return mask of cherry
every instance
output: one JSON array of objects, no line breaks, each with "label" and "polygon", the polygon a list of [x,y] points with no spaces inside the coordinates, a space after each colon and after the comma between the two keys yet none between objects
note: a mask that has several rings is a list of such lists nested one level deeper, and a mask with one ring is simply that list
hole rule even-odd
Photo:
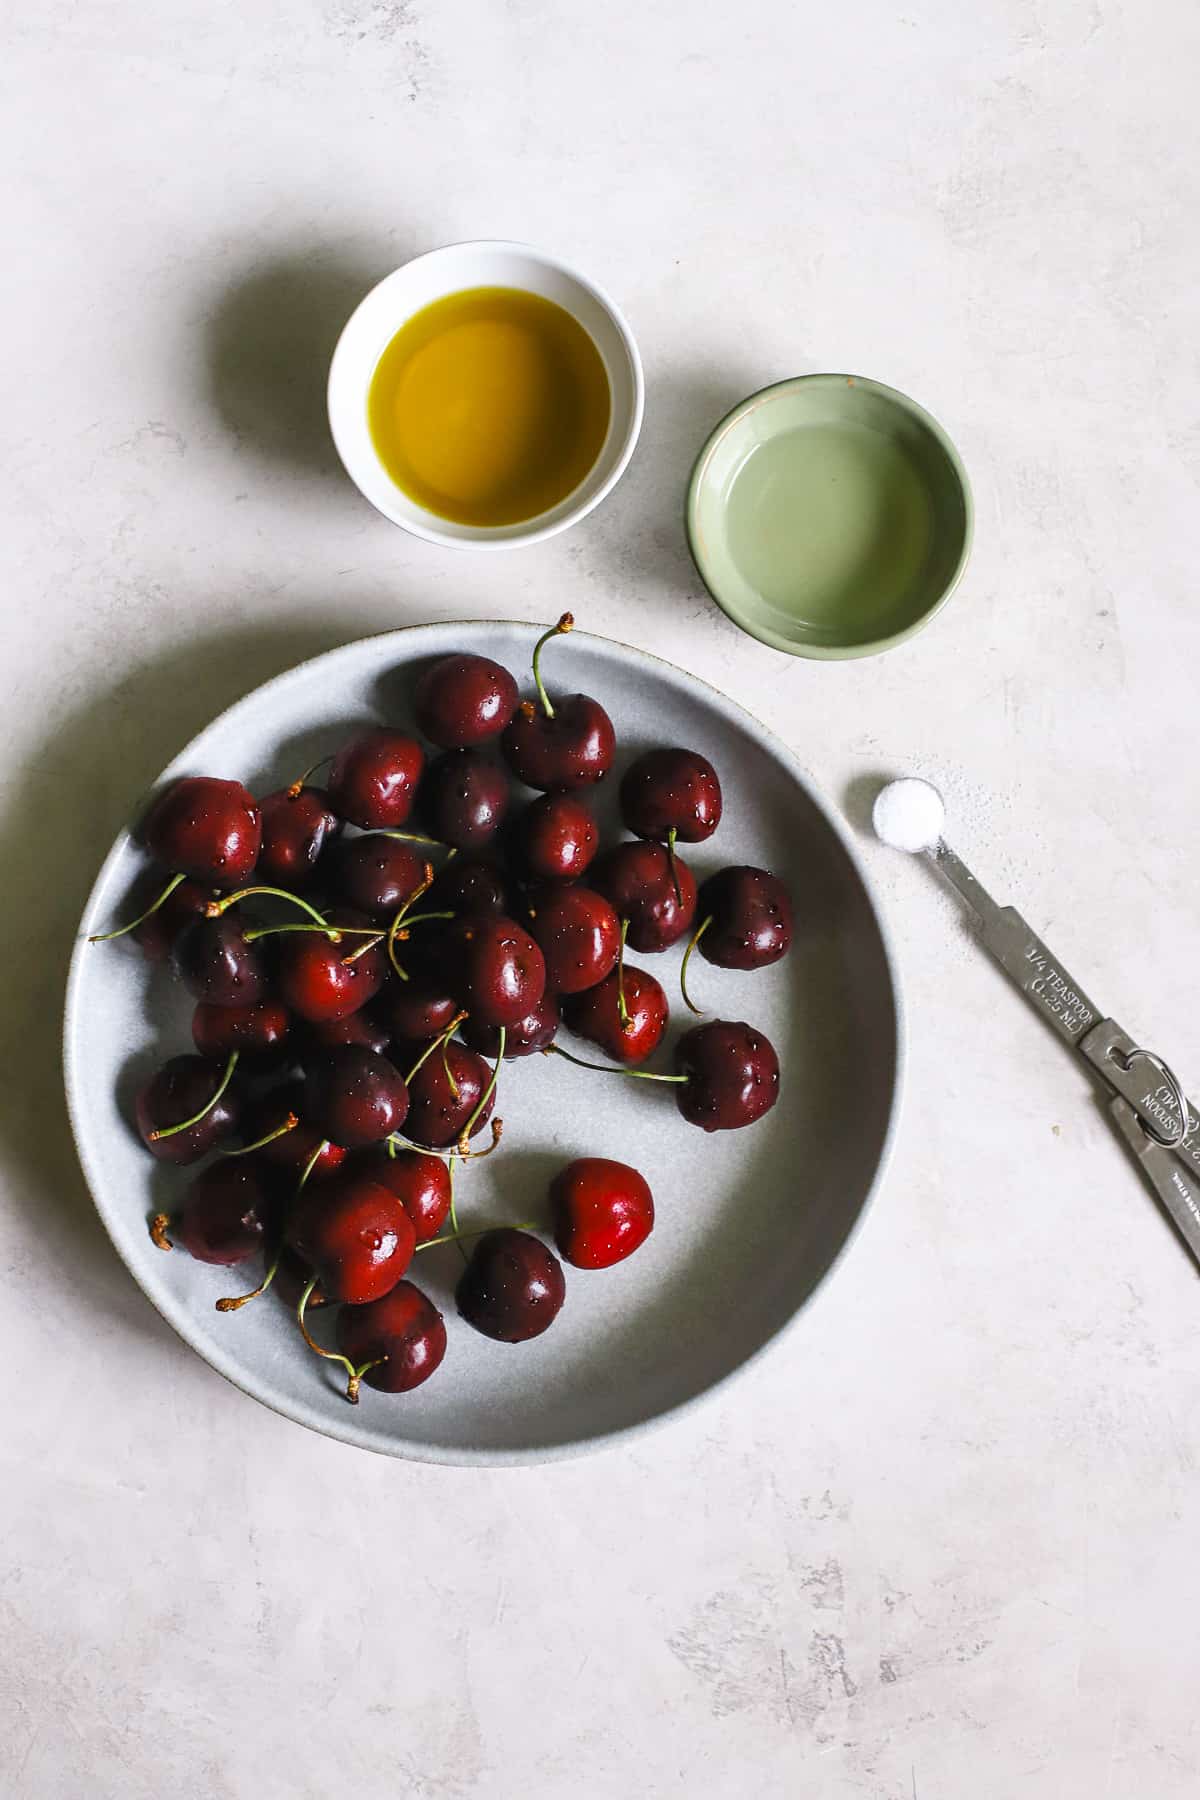
[{"label": "cherry", "polygon": [[[526,1016],[506,1028],[503,1054],[506,1059],[523,1057],[543,1050],[554,1040],[560,1021],[559,1006],[553,993],[548,990]],[[462,1025],[461,1035],[470,1048],[493,1060],[500,1053],[500,1027],[480,1024],[469,1016]]]},{"label": "cherry", "polygon": [[372,833],[344,840],[336,846],[329,860],[328,883],[333,895],[375,922],[387,923],[425,881],[427,864],[412,843],[380,834]]},{"label": "cherry", "polygon": [[262,881],[294,890],[303,890],[311,884],[326,844],[342,830],[341,821],[332,809],[329,795],[324,789],[294,784],[267,796],[261,801],[262,823],[262,841],[256,873]]},{"label": "cherry", "polygon": [[456,994],[477,1026],[517,1024],[539,1002],[546,988],[546,966],[541,948],[525,930],[511,919],[501,916],[484,916],[460,921],[450,928],[447,945],[448,970],[453,979]]},{"label": "cherry", "polygon": [[639,837],[673,843],[677,839],[690,843],[706,841],[718,827],[722,812],[721,788],[715,769],[704,757],[683,748],[660,748],[645,752],[630,765],[620,784],[621,814],[629,830]]},{"label": "cherry", "polygon": [[174,946],[174,967],[192,996],[218,1006],[252,1006],[264,997],[268,988],[264,956],[246,937],[253,922],[235,907],[215,918],[204,916],[194,920],[181,931]]},{"label": "cherry", "polygon": [[568,793],[544,794],[532,802],[519,816],[515,824],[514,838],[516,853],[524,873],[535,880],[563,881],[576,879],[584,873],[595,855],[599,841],[598,828],[592,811],[583,801]]},{"label": "cherry", "polygon": [[275,1220],[277,1209],[272,1184],[250,1160],[218,1160],[193,1177],[178,1218],[171,1224],[175,1240],[195,1258],[209,1264],[232,1265],[243,1262],[260,1250]]},{"label": "cherry", "polygon": [[543,1333],[553,1322],[562,1305],[566,1287],[560,1263],[548,1247],[526,1232],[507,1227],[486,1232],[477,1242],[457,1287],[456,1297],[459,1314],[478,1331],[491,1338],[510,1343],[526,1341]]},{"label": "cherry", "polygon": [[[348,935],[335,943],[321,930],[297,930],[283,938],[278,981],[283,1000],[294,1014],[310,1022],[321,1022],[347,1016],[366,1004],[381,989],[389,967],[384,946],[362,936]],[[369,923],[362,916],[347,909],[334,914],[330,923],[357,932]]]},{"label": "cherry", "polygon": [[237,1050],[244,1061],[259,1067],[277,1065],[284,1059],[289,1035],[290,1021],[286,1008],[277,1001],[265,999],[252,1004],[223,1005],[201,1001],[193,1012],[192,1033],[197,1051],[203,1056],[223,1060]]},{"label": "cherry", "polygon": [[591,884],[610,901],[619,916],[628,921],[628,945],[643,954],[660,952],[670,947],[690,929],[697,906],[697,881],[683,859],[656,842],[625,841],[599,857],[590,874]]},{"label": "cherry", "polygon": [[307,1063],[304,1086],[303,1116],[315,1130],[350,1151],[381,1142],[401,1127],[408,1110],[407,1088],[398,1070],[385,1057],[363,1047],[348,1045],[331,1049]]},{"label": "cherry", "polygon": [[424,763],[424,754],[414,737],[381,726],[363,731],[333,759],[328,785],[331,804],[339,816],[365,830],[400,828],[411,812]]},{"label": "cherry", "polygon": [[427,897],[427,902],[431,909],[452,911],[460,918],[482,913],[506,914],[512,910],[513,896],[505,876],[494,864],[478,859],[458,859],[446,864],[436,877]]},{"label": "cherry", "polygon": [[[172,1057],[139,1092],[134,1106],[138,1131],[151,1154],[158,1160],[185,1165],[198,1160],[235,1130],[242,1110],[236,1088],[228,1083],[229,1067],[193,1054]],[[191,1119],[195,1121],[181,1130],[175,1129]]]},{"label": "cherry", "polygon": [[371,1164],[372,1177],[400,1200],[413,1225],[418,1246],[437,1236],[450,1214],[452,1197],[452,1179],[446,1163],[436,1156],[419,1151],[401,1150],[392,1155],[382,1150]]},{"label": "cherry", "polygon": [[411,1141],[434,1150],[456,1146],[478,1108],[478,1117],[471,1126],[471,1137],[481,1131],[491,1114],[495,1099],[492,1070],[478,1054],[451,1040],[436,1048],[407,1079],[410,1104],[404,1132]]},{"label": "cherry", "polygon": [[415,974],[408,982],[391,981],[384,988],[372,1009],[387,1024],[394,1039],[419,1042],[439,1035],[445,1031],[459,1011],[458,1002],[435,980]]},{"label": "cherry", "polygon": [[638,1171],[620,1161],[588,1156],[571,1162],[555,1176],[549,1189],[555,1224],[555,1239],[560,1255],[573,1266],[588,1269],[606,1268],[629,1257],[647,1239],[654,1225],[654,1206],[650,1187]]},{"label": "cherry", "polygon": [[[660,1045],[670,1013],[665,992],[654,976],[626,962],[620,980],[615,969],[602,983],[563,1002],[564,1021],[572,1031],[596,1044],[615,1061],[629,1065],[643,1062]],[[626,1017],[621,1016],[620,995],[623,987]]]},{"label": "cherry", "polygon": [[166,960],[182,930],[195,919],[203,915],[214,891],[182,876],[166,878],[161,871],[150,870],[135,883],[130,900],[139,910],[132,922],[109,932],[94,934],[88,942],[106,942],[127,934],[132,936],[148,962],[158,963]]},{"label": "cherry", "polygon": [[752,1124],[772,1108],[779,1095],[779,1065],[775,1050],[764,1034],[744,1022],[714,1021],[693,1028],[680,1039],[675,1050],[675,1069],[688,1080],[676,1089],[677,1104],[683,1118],[707,1131],[733,1129]]},{"label": "cherry", "polygon": [[791,946],[793,923],[791,902],[784,884],[770,872],[750,866],[729,866],[703,883],[698,910],[703,919],[694,941],[701,956],[718,967],[748,970],[764,967],[780,959]]},{"label": "cherry", "polygon": [[509,805],[509,784],[504,770],[486,754],[472,748],[445,751],[429,764],[421,790],[420,807],[423,820],[436,839],[459,850],[480,850],[496,836]]},{"label": "cherry", "polygon": [[566,886],[541,892],[530,909],[532,934],[544,957],[546,983],[560,994],[569,995],[598,985],[616,966],[621,944],[621,923],[609,902],[592,889],[580,886]]},{"label": "cherry", "polygon": [[415,1248],[415,1230],[399,1199],[363,1171],[343,1171],[317,1190],[307,1187],[294,1206],[285,1231],[285,1241],[312,1268],[328,1298],[362,1305],[387,1293],[407,1270]]},{"label": "cherry", "polygon": [[443,1316],[419,1288],[403,1279],[384,1296],[366,1305],[342,1307],[335,1326],[338,1348],[369,1386],[383,1392],[406,1392],[422,1384],[438,1369],[445,1355],[447,1339]]},{"label": "cherry", "polygon": [[303,1028],[303,1043],[318,1052],[341,1045],[356,1045],[382,1054],[391,1042],[393,1033],[386,1021],[378,1015],[378,1005],[336,1019],[306,1022]]},{"label": "cherry", "polygon": [[[313,1278],[313,1270],[290,1246],[282,1245],[272,1286],[275,1292],[294,1313],[305,1290]],[[318,1284],[309,1292],[305,1310],[315,1310],[331,1303]]]},{"label": "cherry", "polygon": [[143,841],[156,861],[173,872],[181,872],[199,882],[227,886],[241,885],[254,870],[261,843],[262,823],[259,805],[240,782],[203,777],[187,777],[176,782],[153,803],[142,828]]},{"label": "cherry", "polygon": [[530,702],[522,703],[504,732],[501,742],[503,753],[516,777],[530,787],[546,790],[574,789],[600,781],[610,770],[615,752],[615,734],[610,717],[598,701],[579,693],[551,703],[541,679],[540,658],[543,647],[552,638],[573,629],[573,616],[567,613],[537,641],[533,654],[533,672],[541,709]]},{"label": "cherry", "polygon": [[520,694],[514,677],[504,668],[490,659],[472,654],[449,654],[425,669],[417,682],[413,708],[419,728],[429,740],[444,750],[475,746],[499,734],[507,726],[517,706]]},{"label": "cherry", "polygon": [[[252,1109],[245,1126],[247,1141],[259,1145],[256,1156],[288,1173],[295,1183],[305,1176],[306,1185],[326,1181],[345,1161],[346,1149],[339,1144],[325,1139],[324,1135],[300,1117],[304,1096],[302,1083],[295,1082],[262,1098]],[[300,1121],[288,1129],[279,1131],[290,1118]]]}]

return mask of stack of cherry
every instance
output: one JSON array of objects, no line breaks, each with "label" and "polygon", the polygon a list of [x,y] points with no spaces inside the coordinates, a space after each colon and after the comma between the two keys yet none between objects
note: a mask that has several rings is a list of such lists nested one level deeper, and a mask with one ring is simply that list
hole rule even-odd
[{"label": "stack of cherry", "polygon": [[[258,801],[236,780],[181,779],[152,806],[141,835],[154,863],[140,916],[126,927],[149,960],[169,963],[194,1000],[194,1053],[171,1057],[137,1095],[136,1127],[152,1156],[185,1165],[215,1154],[193,1178],[176,1212],[150,1221],[155,1243],[229,1266],[265,1254],[267,1272],[254,1290],[216,1303],[232,1312],[272,1287],[293,1307],[309,1348],[344,1365],[352,1401],[362,1382],[391,1393],[417,1387],[441,1364],[447,1340],[441,1312],[405,1275],[418,1251],[456,1241],[466,1263],[455,1293],[460,1314],[481,1333],[508,1343],[539,1336],[557,1316],[566,1290],[559,1258],[525,1228],[459,1231],[453,1169],[497,1148],[502,1121],[492,1119],[490,1149],[470,1147],[492,1116],[501,1062],[539,1052],[582,1061],[555,1042],[561,1023],[614,1060],[588,1066],[671,1085],[682,1118],[710,1132],[752,1124],[777,1101],[779,1062],[765,1034],[744,1023],[713,1020],[688,1029],[675,1047],[673,1074],[640,1068],[662,1042],[670,1010],[662,984],[625,955],[660,953],[690,934],[681,977],[684,1001],[692,952],[718,967],[751,971],[778,960],[791,944],[791,905],[781,882],[763,869],[728,866],[700,885],[676,846],[706,842],[721,821],[721,787],[711,763],[688,748],[659,748],[636,757],[619,783],[620,814],[633,837],[600,852],[598,827],[584,793],[611,773],[617,741],[605,708],[586,694],[549,698],[539,668],[545,643],[572,627],[566,614],[533,650],[536,702],[522,702],[512,674],[480,655],[448,655],[421,674],[414,703],[419,730],[439,751],[429,759],[415,735],[385,727],[363,731],[333,757],[324,787],[305,778]],[[550,1184],[557,1251],[576,1268],[605,1268],[633,1254],[654,1226],[652,1191],[637,1170],[604,1158],[572,1161]],[[305,1315],[336,1301],[336,1352],[314,1342]],[[511,777],[540,794],[514,812]]]}]

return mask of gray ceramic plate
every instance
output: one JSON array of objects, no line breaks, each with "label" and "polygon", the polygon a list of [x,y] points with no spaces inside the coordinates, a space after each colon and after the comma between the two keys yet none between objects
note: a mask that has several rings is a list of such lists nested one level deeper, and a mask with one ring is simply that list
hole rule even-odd
[{"label": "gray ceramic plate", "polygon": [[[669,1089],[536,1057],[505,1065],[498,1094],[506,1129],[503,1149],[459,1178],[462,1223],[542,1217],[548,1178],[563,1161],[582,1154],[616,1155],[642,1168],[656,1196],[657,1229],[630,1262],[605,1272],[568,1271],[567,1301],[551,1332],[527,1345],[501,1346],[474,1334],[454,1313],[453,1284],[461,1262],[453,1245],[420,1254],[415,1274],[447,1315],[449,1350],[437,1377],[407,1397],[365,1392],[357,1409],[343,1400],[335,1369],[304,1350],[288,1312],[271,1295],[231,1316],[215,1312],[216,1297],[243,1289],[243,1272],[215,1269],[150,1245],[145,1217],[177,1196],[187,1173],[151,1163],[126,1123],[132,1090],[164,1055],[191,1048],[186,997],[163,973],[150,974],[130,940],[90,947],[82,939],[119,921],[142,856],[124,833],[107,857],[84,913],[69,982],[65,1034],[66,1088],[80,1156],[98,1208],[118,1251],[149,1298],[186,1341],[222,1375],[287,1417],[334,1437],[384,1453],[452,1463],[521,1462],[565,1456],[638,1431],[687,1405],[744,1366],[793,1320],[837,1260],[879,1179],[893,1130],[902,1051],[898,992],[887,939],[851,845],[788,751],[735,704],[674,667],[626,646],[578,633],[546,654],[549,685],[595,694],[615,718],[621,764],[650,743],[688,744],[711,757],[725,786],[726,816],[716,837],[689,859],[701,876],[730,861],[770,865],[790,882],[800,926],[794,952],[775,968],[747,975],[697,965],[694,990],[715,1015],[748,1019],[769,1033],[782,1059],[783,1095],[771,1115],[745,1131],[706,1135],[679,1118]],[[352,644],[290,670],[244,699],[206,728],[164,773],[237,776],[261,793],[294,776],[364,720],[405,718],[411,680],[425,658],[466,647],[524,671],[536,633],[526,625],[474,622],[421,626]],[[644,959],[675,998],[679,955]],[[599,806],[612,819],[615,782]],[[677,1006],[671,1034],[686,1029]]]}]

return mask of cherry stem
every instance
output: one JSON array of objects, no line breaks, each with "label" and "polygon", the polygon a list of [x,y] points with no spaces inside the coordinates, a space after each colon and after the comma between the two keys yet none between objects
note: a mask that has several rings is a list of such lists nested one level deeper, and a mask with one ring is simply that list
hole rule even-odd
[{"label": "cherry stem", "polygon": [[222,1150],[219,1154],[228,1157],[244,1156],[258,1150],[288,1133],[299,1124],[298,1116],[290,1111],[281,1124],[255,1141],[238,1147]]},{"label": "cherry stem", "polygon": [[148,1141],[152,1143],[164,1140],[187,1130],[201,1122],[219,1101],[229,1085],[239,1060],[239,1051],[233,1051],[229,1057],[221,1079],[209,1101],[192,1117],[179,1123],[153,1131],[149,1135]]},{"label": "cherry stem", "polygon": [[301,1193],[308,1181],[318,1161],[331,1146],[330,1140],[324,1138],[310,1156],[301,1174],[297,1185],[296,1197]]},{"label": "cherry stem", "polygon": [[395,953],[395,946],[400,929],[407,913],[416,900],[424,894],[433,883],[433,870],[431,864],[425,863],[423,871],[423,879],[406,898],[395,915],[386,933],[386,950],[390,964],[400,979],[405,981],[409,979],[407,972],[401,967]]},{"label": "cherry stem", "polygon": [[[284,1245],[282,1235],[275,1255],[258,1287],[243,1295],[218,1299],[215,1303],[216,1310],[224,1313],[236,1311],[268,1290],[272,1284],[280,1265]],[[300,1177],[293,1200],[299,1196],[319,1158],[329,1146],[329,1140],[323,1140],[310,1157]],[[268,1142],[299,1123],[294,1114],[289,1116],[289,1122],[261,1142]],[[259,1147],[249,1145],[247,1149]]]},{"label": "cherry stem", "polygon": [[427,846],[448,852],[448,860],[456,855],[456,849],[442,841],[423,834],[410,833],[398,830],[381,828],[366,833],[363,835],[382,836],[392,840]]},{"label": "cherry stem", "polygon": [[323,1358],[340,1363],[348,1372],[348,1382],[346,1398],[351,1404],[358,1404],[360,1383],[363,1376],[387,1358],[374,1359],[356,1368],[348,1358],[338,1352],[326,1350],[315,1341],[308,1330],[304,1317],[309,1298],[318,1282],[315,1274],[307,1284],[300,1298],[297,1308],[297,1322],[305,1342],[312,1351]]},{"label": "cherry stem", "polygon": [[615,1065],[606,1065],[584,1060],[563,1049],[556,1044],[550,1044],[540,1054],[559,1056],[582,1068],[617,1074],[631,1078],[678,1084],[686,1083],[690,1078],[685,1074],[669,1075]]},{"label": "cherry stem", "polygon": [[331,762],[335,753],[328,753],[318,759],[306,770],[302,776],[288,786],[286,793],[288,799],[293,800],[297,799],[313,774],[326,763]]},{"label": "cherry stem", "polygon": [[683,906],[683,898],[677,870],[676,853],[677,828],[672,827],[667,834],[666,846],[671,877],[677,904]]},{"label": "cherry stem", "polygon": [[316,908],[299,896],[284,889],[267,885],[251,885],[221,899],[209,902],[205,909],[205,917],[218,918],[235,904],[249,897],[266,896],[278,898],[301,908],[314,922],[331,935],[331,941],[338,941],[334,930]]},{"label": "cherry stem", "polygon": [[617,995],[619,1020],[623,1031],[628,1032],[632,1027],[633,1022],[629,1013],[625,998],[623,978],[624,974],[624,959],[629,923],[628,918],[622,918],[621,923],[621,931],[617,965]]},{"label": "cherry stem", "polygon": [[443,1041],[441,1049],[441,1057],[444,1073],[453,1098],[457,1101],[460,1096],[460,1089],[449,1063],[448,1051],[449,1039]]},{"label": "cherry stem", "polygon": [[446,1164],[450,1188],[449,1216],[451,1227],[451,1233],[458,1245],[459,1252],[464,1264],[469,1260],[466,1251],[458,1241],[461,1235],[457,1213],[454,1157],[452,1153]]},{"label": "cherry stem", "polygon": [[149,1222],[149,1234],[154,1245],[159,1249],[165,1251],[170,1251],[173,1247],[167,1233],[170,1222],[168,1214],[160,1212],[154,1215]]},{"label": "cherry stem", "polygon": [[703,1017],[703,1009],[695,1005],[688,992],[687,983],[688,968],[693,952],[705,933],[713,923],[714,915],[710,914],[694,932],[685,951],[680,968],[680,983],[681,993],[686,1005],[693,1014]]},{"label": "cherry stem", "polygon": [[498,1048],[490,1079],[459,1137],[457,1146],[461,1154],[469,1155],[469,1141],[472,1130],[482,1116],[487,1105],[495,1090],[506,1045],[506,1028],[502,1025],[498,1029]]},{"label": "cherry stem", "polygon": [[215,1303],[215,1309],[222,1313],[230,1313],[240,1309],[251,1301],[265,1293],[270,1288],[278,1270],[282,1254],[282,1242],[261,1281],[254,1290],[238,1296],[219,1298]]},{"label": "cherry stem", "polygon": [[129,923],[107,933],[90,935],[87,941],[93,943],[111,941],[133,931],[155,913],[186,878],[184,874],[180,873],[173,876],[155,900],[136,918]]},{"label": "cherry stem", "polygon": [[532,657],[533,678],[545,716],[549,719],[554,719],[555,713],[541,678],[540,667],[541,653],[545,644],[555,637],[570,632],[574,626],[574,618],[570,612],[566,612],[560,618],[557,623],[543,634],[536,642]]},{"label": "cherry stem", "polygon": [[428,1044],[404,1078],[406,1086],[410,1084],[419,1070],[439,1046],[451,1037],[458,1027],[469,1015],[463,1009],[450,1022],[447,1027]]},{"label": "cherry stem", "polygon": [[459,1242],[475,1238],[497,1229],[507,1229],[528,1231],[536,1228],[536,1222],[524,1221],[514,1224],[498,1224],[494,1223],[464,1231],[455,1230],[426,1241],[416,1247],[416,1253],[451,1242]]},{"label": "cherry stem", "polygon": [[307,922],[257,927],[245,931],[246,943],[253,943],[265,937],[282,934],[319,932],[334,944],[340,943],[345,935],[373,935],[373,931],[368,928],[354,928],[332,927],[323,922],[319,925]]}]

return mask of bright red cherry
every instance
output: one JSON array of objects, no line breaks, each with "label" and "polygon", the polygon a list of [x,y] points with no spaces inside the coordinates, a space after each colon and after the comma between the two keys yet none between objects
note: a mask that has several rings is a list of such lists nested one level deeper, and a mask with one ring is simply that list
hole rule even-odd
[{"label": "bright red cherry", "polygon": [[301,892],[311,885],[325,847],[342,829],[341,821],[333,811],[328,793],[320,788],[294,785],[266,796],[261,802],[262,822],[262,841],[256,872],[257,878],[264,883]]},{"label": "bright red cherry", "polygon": [[329,857],[327,876],[329,891],[339,900],[375,922],[388,924],[400,907],[424,882],[427,863],[413,844],[377,832],[341,840]]},{"label": "bright red cherry", "polygon": [[587,786],[604,778],[611,768],[615,752],[615,734],[610,717],[597,701],[580,693],[551,702],[540,677],[541,650],[550,639],[573,629],[573,618],[568,612],[536,642],[533,654],[533,671],[540,704],[525,702],[518,709],[502,736],[502,749],[511,769],[527,786],[544,790],[565,790]]},{"label": "bright red cherry", "polygon": [[499,1341],[513,1343],[530,1340],[547,1330],[558,1314],[565,1296],[565,1283],[560,1263],[551,1251],[535,1237],[517,1229],[503,1228],[487,1232],[478,1241],[455,1290],[459,1314],[480,1333]]},{"label": "bright red cherry", "polygon": [[592,889],[578,885],[543,889],[530,909],[532,934],[545,959],[546,984],[563,996],[596,986],[615,968],[620,950],[620,922],[610,903]]},{"label": "bright red cherry", "polygon": [[496,836],[507,812],[510,796],[509,783],[504,769],[485,753],[471,748],[443,752],[428,765],[420,796],[421,816],[434,838],[461,851],[479,851]]},{"label": "bright red cherry", "polygon": [[620,784],[620,802],[623,819],[630,830],[639,837],[666,842],[704,842],[715,832],[722,814],[722,797],[719,779],[711,763],[693,751],[677,748],[659,748],[644,753],[631,764]]},{"label": "bright red cherry", "polygon": [[443,749],[471,748],[499,734],[511,720],[520,695],[516,681],[508,671],[490,659],[472,654],[449,654],[424,669],[417,684],[413,707],[419,728],[429,740]]},{"label": "bright red cherry", "polygon": [[340,817],[365,830],[400,828],[410,816],[424,764],[424,754],[414,737],[390,728],[372,728],[363,732],[344,748],[333,761],[328,784],[331,805]]},{"label": "bright red cherry", "polygon": [[192,1036],[198,1052],[205,1057],[222,1061],[237,1050],[244,1060],[261,1068],[279,1064],[284,1058],[289,1037],[290,1021],[286,1008],[277,1001],[268,998],[249,1005],[219,1005],[203,1001],[196,1006],[192,1019]]},{"label": "bright red cherry", "polygon": [[609,900],[619,917],[628,921],[628,946],[640,954],[663,952],[687,933],[696,914],[697,888],[694,876],[681,856],[671,854],[658,842],[626,841],[597,858],[588,881]]},{"label": "bright red cherry", "polygon": [[532,937],[513,920],[500,916],[482,916],[460,921],[449,928],[446,971],[453,981],[458,999],[478,1026],[515,1024],[537,1006],[546,988],[546,970],[543,953]]},{"label": "bright red cherry", "polygon": [[436,1156],[417,1151],[398,1150],[393,1157],[383,1150],[371,1162],[372,1177],[395,1195],[401,1202],[413,1225],[418,1246],[440,1234],[450,1214],[452,1193],[451,1178],[446,1163]]},{"label": "bright red cherry", "polygon": [[363,1306],[343,1306],[337,1317],[336,1339],[339,1350],[358,1370],[366,1366],[362,1379],[369,1387],[388,1393],[407,1392],[422,1384],[438,1369],[445,1355],[447,1337],[442,1315],[419,1288],[403,1279],[383,1297]]},{"label": "bright red cherry", "polygon": [[[555,1039],[560,1020],[559,1008],[555,995],[548,989],[530,1013],[505,1029],[504,1059],[524,1057],[543,1050]],[[468,1047],[493,1060],[501,1052],[499,1027],[479,1024],[468,1016],[461,1028],[461,1034]]]},{"label": "bright red cherry", "polygon": [[286,1242],[311,1266],[328,1298],[361,1305],[377,1299],[389,1291],[408,1269],[416,1245],[413,1226],[400,1201],[367,1173],[343,1171],[317,1189],[308,1186],[294,1206],[285,1231]]},{"label": "bright red cherry", "polygon": [[549,1191],[555,1224],[555,1239],[560,1255],[573,1266],[588,1269],[604,1269],[630,1256],[648,1237],[654,1225],[654,1206],[650,1187],[638,1171],[620,1162],[604,1158],[590,1157],[572,1161],[554,1177]]},{"label": "bright red cherry", "polygon": [[351,1151],[379,1143],[402,1127],[408,1108],[408,1090],[397,1068],[383,1056],[360,1046],[341,1046],[311,1058],[306,1065],[302,1115],[315,1130]]},{"label": "bright red cherry", "polygon": [[621,1016],[618,976],[615,970],[598,986],[570,997],[563,1004],[564,1021],[572,1031],[594,1043],[616,1062],[631,1065],[643,1062],[661,1043],[670,1013],[665,992],[654,976],[626,962],[622,974],[626,1019]]},{"label": "bright red cherry", "polygon": [[262,1248],[278,1213],[272,1184],[250,1158],[217,1160],[193,1177],[179,1215],[172,1223],[172,1238],[195,1258],[211,1264],[232,1265],[245,1261]]},{"label": "bright red cherry", "polygon": [[[143,1141],[156,1160],[179,1164],[195,1162],[233,1133],[239,1121],[241,1107],[236,1084],[227,1084],[220,1092],[226,1071],[221,1064],[196,1055],[181,1055],[171,1058],[140,1091],[135,1102],[136,1125]],[[197,1121],[183,1130],[172,1129],[192,1119]]]},{"label": "bright red cherry", "polygon": [[[409,1106],[404,1135],[413,1142],[432,1149],[450,1148],[456,1145],[492,1079],[492,1071],[481,1056],[450,1039],[445,1046],[445,1058],[440,1047],[429,1056],[408,1082]],[[472,1137],[482,1130],[493,1110],[495,1097],[494,1088],[471,1130]]]},{"label": "bright red cherry", "polygon": [[514,833],[516,853],[526,877],[541,881],[562,881],[579,879],[591,864],[599,843],[599,832],[593,812],[584,801],[569,793],[547,793],[533,801],[516,819]]},{"label": "bright red cherry", "polygon": [[199,882],[224,887],[241,886],[254,870],[261,844],[262,822],[259,804],[240,782],[189,776],[176,782],[153,803],[144,823],[142,837],[153,858],[169,871],[184,873]]},{"label": "bright red cherry", "polygon": [[[335,943],[321,930],[301,930],[281,937],[278,985],[286,1006],[300,1018],[314,1023],[343,1017],[358,1010],[380,991],[388,970],[386,951],[381,943],[362,948],[370,939],[350,934]],[[370,923],[361,915],[344,910],[334,914],[332,922],[359,931]]]},{"label": "bright red cherry", "polygon": [[773,1046],[763,1033],[743,1022],[713,1021],[691,1029],[679,1040],[675,1050],[675,1070],[689,1079],[675,1088],[678,1109],[685,1119],[707,1131],[734,1129],[753,1123],[773,1107],[779,1095],[779,1064]]}]

